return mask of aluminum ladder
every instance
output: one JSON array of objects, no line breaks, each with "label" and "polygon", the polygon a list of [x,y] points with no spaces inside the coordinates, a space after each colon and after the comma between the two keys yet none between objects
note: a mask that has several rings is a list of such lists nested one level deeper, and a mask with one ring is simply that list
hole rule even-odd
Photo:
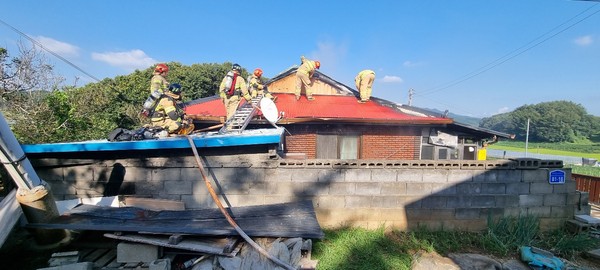
[{"label": "aluminum ladder", "polygon": [[219,131],[220,134],[225,133],[236,132],[241,133],[247,126],[252,119],[256,114],[258,109],[259,103],[263,96],[259,94],[256,97],[252,98],[250,102],[246,102],[236,110],[235,114],[227,121]]}]

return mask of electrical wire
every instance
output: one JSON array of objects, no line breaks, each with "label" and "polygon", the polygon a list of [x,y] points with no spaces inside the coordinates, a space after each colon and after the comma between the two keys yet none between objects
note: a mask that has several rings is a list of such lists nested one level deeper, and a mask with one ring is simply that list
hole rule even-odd
[{"label": "electrical wire", "polygon": [[[416,93],[417,96],[422,96],[432,94],[449,88],[473,78],[498,66],[538,46],[561,33],[562,33],[587,19],[600,12],[600,9],[569,25],[536,43],[534,42],[560,28],[576,18],[587,12],[591,9],[599,5],[600,4],[595,4],[576,15],[545,33],[536,38],[524,45],[487,64],[472,72],[465,75],[460,78],[445,84],[439,87],[424,91],[421,93]],[[533,43],[530,47],[526,47]]]},{"label": "electrical wire", "polygon": [[6,26],[19,34],[27,39],[35,45],[39,46],[41,48],[74,68],[86,75],[97,82],[100,82],[100,79],[97,78],[76,65],[60,55],[45,47],[39,42],[11,25],[0,19],[0,23],[4,24]]}]

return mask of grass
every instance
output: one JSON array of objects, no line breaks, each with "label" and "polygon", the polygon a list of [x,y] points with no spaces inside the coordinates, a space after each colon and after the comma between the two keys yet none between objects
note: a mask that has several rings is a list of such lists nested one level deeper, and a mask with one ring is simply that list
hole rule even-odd
[{"label": "grass", "polygon": [[[600,144],[582,143],[529,143],[527,147],[529,153],[555,155],[579,157],[592,158],[600,160]],[[510,151],[525,152],[525,142],[509,141],[502,141],[489,146],[490,149],[505,150]]]},{"label": "grass", "polygon": [[434,231],[422,228],[409,232],[395,231],[387,232],[382,228],[371,230],[347,227],[334,230],[325,230],[326,236],[324,240],[316,241],[313,250],[313,258],[319,260],[318,269],[410,269],[414,260],[412,255],[422,251],[430,252],[434,251],[443,255],[450,253],[476,253],[494,256],[500,258],[519,258],[518,247],[523,246],[533,246],[553,252],[558,257],[570,260],[576,259],[581,252],[600,247],[600,242],[586,233],[572,235],[563,228],[548,232],[540,232],[538,218],[530,216],[523,217],[508,217],[493,221],[489,220],[488,229],[484,232]]}]

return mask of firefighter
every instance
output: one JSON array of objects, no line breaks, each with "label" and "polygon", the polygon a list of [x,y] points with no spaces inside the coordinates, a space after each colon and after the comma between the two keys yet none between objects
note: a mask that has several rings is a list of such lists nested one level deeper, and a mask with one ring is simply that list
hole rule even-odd
[{"label": "firefighter", "polygon": [[150,92],[151,93],[158,89],[161,94],[165,92],[169,86],[169,85],[168,81],[164,78],[166,77],[169,70],[169,67],[165,64],[161,63],[156,66],[151,79]]},{"label": "firefighter", "polygon": [[253,98],[259,95],[259,94],[264,97],[266,97],[274,101],[274,97],[268,92],[267,88],[268,87],[262,83],[261,77],[263,73],[262,69],[258,68],[256,68],[253,73],[253,74],[248,77],[248,90],[251,94],[252,99]]},{"label": "firefighter", "polygon": [[245,80],[241,75],[242,69],[239,64],[233,64],[231,72],[230,70],[223,79],[219,87],[220,95],[224,103],[228,120],[234,115],[241,101],[241,96],[247,101],[251,101],[252,98],[248,91]]},{"label": "firefighter", "polygon": [[296,75],[296,81],[295,96],[296,100],[299,100],[301,96],[301,91],[304,86],[307,99],[310,101],[314,100],[313,93],[311,88],[312,84],[312,79],[314,75],[316,69],[320,69],[320,62],[307,59],[303,56],[301,56],[301,60],[302,64],[300,66],[297,70]]},{"label": "firefighter", "polygon": [[375,72],[371,70],[364,70],[358,73],[358,74],[355,78],[355,84],[360,94],[360,98],[359,103],[364,103],[370,100],[370,99],[372,92],[372,86],[375,79]]},{"label": "firefighter", "polygon": [[151,122],[153,127],[160,127],[167,131],[170,134],[178,134],[185,135],[191,133],[195,127],[186,116],[181,105],[181,86],[175,83],[169,86],[161,97],[157,104],[151,117]]}]

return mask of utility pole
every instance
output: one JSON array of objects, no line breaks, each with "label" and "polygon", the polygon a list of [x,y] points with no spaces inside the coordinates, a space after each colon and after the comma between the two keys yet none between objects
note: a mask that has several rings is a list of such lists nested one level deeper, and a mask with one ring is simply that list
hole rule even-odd
[{"label": "utility pole", "polygon": [[526,134],[525,151],[525,157],[528,157],[528,146],[529,130],[530,124],[530,120],[528,117],[527,122]]},{"label": "utility pole", "polygon": [[412,89],[409,89],[408,94],[408,105],[411,106],[412,106],[412,101],[414,94],[414,89],[410,88]]}]

